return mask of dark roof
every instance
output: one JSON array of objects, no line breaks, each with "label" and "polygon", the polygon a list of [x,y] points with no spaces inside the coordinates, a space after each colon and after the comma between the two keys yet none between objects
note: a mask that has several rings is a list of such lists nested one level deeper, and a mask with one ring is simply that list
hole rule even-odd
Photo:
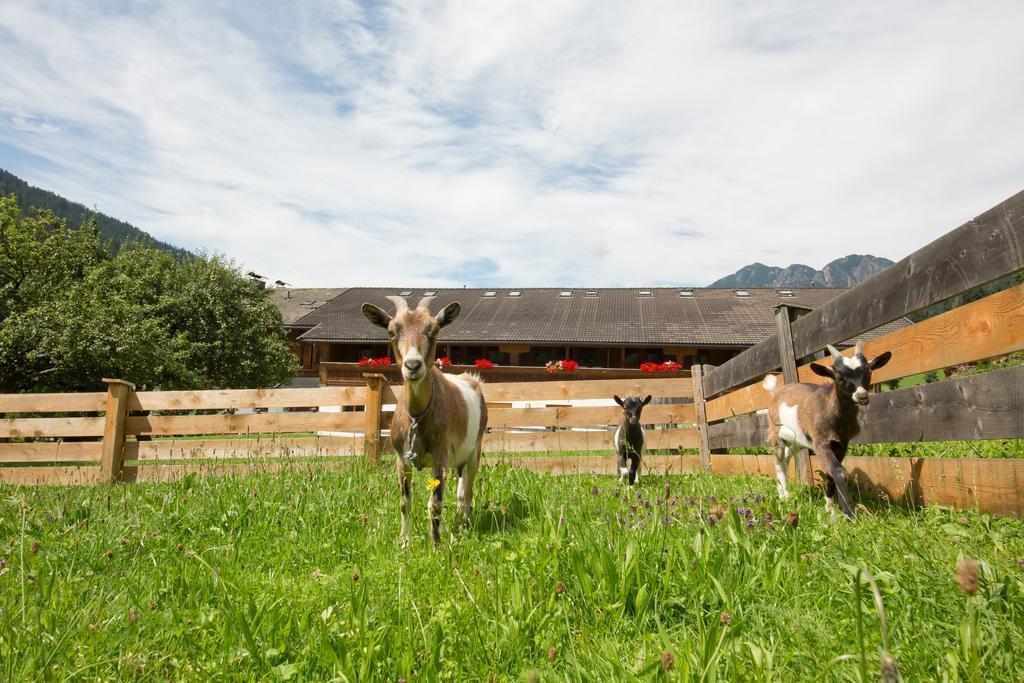
[{"label": "dark roof", "polygon": [[297,327],[296,323],[312,311],[322,306],[343,292],[346,288],[291,288],[280,287],[270,290],[271,298],[281,311],[283,322],[286,327]]},{"label": "dark roof", "polygon": [[[843,292],[845,288],[746,288],[747,296],[738,296],[737,290],[716,288],[582,288],[460,289],[439,290],[431,308],[435,312],[454,301],[461,303],[461,315],[441,333],[442,342],[480,344],[511,343],[554,343],[724,347],[749,346],[766,338],[774,329],[774,307],[783,303],[814,309]],[[384,331],[369,324],[359,309],[365,301],[378,305],[390,313],[395,308],[384,296],[411,290],[407,300],[414,307],[426,290],[410,288],[350,288],[298,321],[296,325],[311,328],[299,339],[318,342],[386,342]],[[867,339],[908,324],[901,320],[863,336]],[[791,292],[793,296],[782,296],[780,292]],[[571,292],[571,296],[559,296],[563,292]],[[692,292],[691,296],[680,295],[685,291]]]}]

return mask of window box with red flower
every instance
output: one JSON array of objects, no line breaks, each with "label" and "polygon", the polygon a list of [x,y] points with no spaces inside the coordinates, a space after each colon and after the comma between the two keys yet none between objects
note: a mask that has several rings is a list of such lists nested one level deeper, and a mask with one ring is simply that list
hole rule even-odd
[{"label": "window box with red flower", "polygon": [[640,364],[640,371],[650,373],[661,372],[676,372],[682,369],[682,366],[678,363],[674,361],[668,361],[661,363],[647,362]]},{"label": "window box with red flower", "polygon": [[372,369],[386,367],[392,364],[390,357],[385,357],[375,358],[363,357],[358,361],[358,365]]},{"label": "window box with red flower", "polygon": [[546,363],[545,367],[549,373],[564,372],[572,372],[578,370],[579,364],[573,360],[553,360]]}]

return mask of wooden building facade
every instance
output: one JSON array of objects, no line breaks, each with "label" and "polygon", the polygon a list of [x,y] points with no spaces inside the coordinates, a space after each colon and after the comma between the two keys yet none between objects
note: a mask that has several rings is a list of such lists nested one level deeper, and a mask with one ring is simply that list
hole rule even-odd
[{"label": "wooden building facade", "polygon": [[[570,359],[584,367],[637,368],[644,362],[676,361],[686,368],[696,363],[719,365],[770,335],[775,329],[775,309],[781,304],[810,310],[836,297],[844,288],[749,289],[745,290],[708,288],[498,289],[347,288],[335,289],[273,290],[272,295],[279,305],[293,350],[307,376],[316,376],[321,361],[356,363],[363,357],[378,358],[389,354],[384,332],[365,321],[360,306],[366,301],[391,311],[393,306],[385,296],[404,295],[413,307],[423,295],[436,297],[431,308],[436,311],[455,300],[462,306],[459,318],[442,332],[437,355],[449,357],[454,364],[469,365],[482,358],[499,365],[542,367],[551,360]],[[865,338],[887,331],[878,329]]]}]

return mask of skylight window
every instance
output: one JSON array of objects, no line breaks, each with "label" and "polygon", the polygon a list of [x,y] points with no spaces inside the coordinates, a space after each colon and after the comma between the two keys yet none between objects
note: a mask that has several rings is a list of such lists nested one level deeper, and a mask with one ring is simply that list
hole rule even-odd
[{"label": "skylight window", "polygon": [[489,290],[485,292],[483,296],[486,297],[495,297],[498,291],[494,290]]},{"label": "skylight window", "polygon": [[572,295],[572,291],[560,291],[559,296],[560,297],[571,297]]},{"label": "skylight window", "polygon": [[411,296],[412,294],[412,290],[403,290],[399,292],[399,295],[404,297]]},{"label": "skylight window", "polygon": [[513,290],[508,293],[508,296],[513,297],[517,297],[521,296],[521,291],[519,290]]},{"label": "skylight window", "polygon": [[599,294],[598,290],[586,290],[585,295],[587,297],[597,297]]},{"label": "skylight window", "polygon": [[749,297],[750,295],[749,291],[745,290],[735,290],[735,295],[738,297]]},{"label": "skylight window", "polygon": [[681,290],[680,289],[679,294],[680,297],[689,298],[694,296],[694,292],[691,290]]},{"label": "skylight window", "polygon": [[639,297],[652,297],[652,293],[651,290],[641,290],[637,293]]},{"label": "skylight window", "polygon": [[425,290],[423,294],[425,296],[434,296],[437,294],[437,290]]},{"label": "skylight window", "polygon": [[788,290],[781,290],[777,293],[782,297],[794,297],[795,295],[794,291]]}]

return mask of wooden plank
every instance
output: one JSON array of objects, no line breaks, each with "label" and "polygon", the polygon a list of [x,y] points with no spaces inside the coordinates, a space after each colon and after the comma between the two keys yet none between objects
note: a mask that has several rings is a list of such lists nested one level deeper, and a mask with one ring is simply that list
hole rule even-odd
[{"label": "wooden plank", "polygon": [[129,404],[131,411],[221,409],[236,408],[294,408],[351,405],[363,405],[365,398],[366,387],[340,386],[334,387],[226,390],[137,392]]},{"label": "wooden plank", "polygon": [[[896,502],[920,506],[940,505],[963,509],[977,509],[984,513],[1024,518],[1024,459],[970,458],[931,458],[851,456],[843,460],[853,487],[864,498],[883,498]],[[774,456],[715,456],[715,471],[729,475],[758,474],[774,477]],[[821,459],[814,455],[812,466],[815,472],[822,472],[826,466]]]},{"label": "wooden plank", "polygon": [[[895,331],[864,344],[865,354],[871,359],[885,351],[892,351],[893,356],[888,364],[872,374],[872,381],[878,383],[897,378],[1006,354],[1024,348],[1024,285],[1020,285],[957,308],[903,329]],[[800,368],[800,381],[828,381],[810,372],[809,364]],[[843,355],[853,354],[851,349]]]},{"label": "wooden plank", "polygon": [[[769,393],[764,391],[760,381],[754,384],[746,386],[707,402],[706,407],[707,418],[710,424],[730,417],[741,415],[763,409],[767,407],[771,397]],[[779,383],[783,384],[783,378],[779,376]]]},{"label": "wooden plank", "polygon": [[[860,457],[850,456],[845,462],[854,487],[863,497],[885,497],[894,501],[922,505],[942,505],[1019,518],[1024,517],[1024,459],[973,459]],[[255,471],[272,472],[304,467],[325,468],[347,467],[362,461],[354,458],[325,462],[312,459],[296,462],[240,463],[210,463],[183,465],[160,465],[126,466],[121,475],[125,481],[173,481],[191,473],[206,475],[241,475]],[[609,456],[546,457],[486,456],[483,463],[488,466],[507,465],[558,475],[589,474],[617,475],[615,459]],[[70,485],[95,484],[99,479],[99,467],[54,467],[0,467],[0,482],[7,484],[31,484]],[[770,456],[714,455],[715,472],[730,476],[744,474],[774,476],[774,461]],[[666,456],[647,455],[643,460],[644,474],[675,474],[700,471],[700,458],[692,455]],[[815,460],[815,470],[822,470],[822,462]]]},{"label": "wooden plank", "polygon": [[382,401],[383,389],[386,385],[386,379],[382,374],[374,373],[368,373],[363,376],[367,384],[366,391],[363,432],[364,436],[364,453],[369,459],[370,465],[376,465],[381,451]]},{"label": "wooden plank", "polygon": [[[873,395],[869,407],[860,410],[862,430],[853,443],[887,443],[1014,438],[1024,437],[1024,365],[977,375],[954,379]],[[750,414],[712,425],[708,429],[712,446],[719,448],[734,448],[766,445],[767,416]]]},{"label": "wooden plank", "polygon": [[[892,500],[917,505],[941,505],[964,509],[976,508],[985,513],[1020,518],[1024,517],[1024,459],[985,459],[848,457],[844,463],[853,487],[867,497],[886,497]],[[819,471],[825,465],[817,458],[815,465]]]},{"label": "wooden plank", "polygon": [[100,480],[100,467],[96,466],[60,466],[38,467],[0,467],[0,482],[11,485],[72,485],[95,484]]},{"label": "wooden plank", "polygon": [[[747,414],[721,422],[709,425],[709,441],[713,449],[738,448],[761,446],[767,445],[767,416],[763,414]],[[713,466],[719,461],[712,460]]]},{"label": "wooden plank", "polygon": [[[622,415],[622,409],[617,406],[566,406],[543,408],[500,408],[488,411],[488,427],[538,426],[584,426],[617,425]],[[693,404],[683,404],[655,405],[651,404],[644,408],[641,418],[642,424],[693,424],[695,420],[695,410]]]},{"label": "wooden plank", "polygon": [[88,393],[50,393],[28,394],[0,394],[0,413],[35,413],[58,412],[100,412],[105,411],[107,392],[90,392]]},{"label": "wooden plank", "polygon": [[[792,323],[795,357],[803,357],[824,348],[826,344],[852,338],[886,323],[1008,274],[1024,269],[1024,192],[1020,192],[983,214],[921,248],[898,263]],[[777,367],[778,336],[774,335],[710,372],[705,381],[706,394],[713,396],[762,376]]]},{"label": "wooden plank", "polygon": [[109,483],[117,481],[120,475],[125,437],[125,427],[128,410],[128,400],[134,388],[134,384],[118,379],[103,378],[108,388],[100,464],[102,480]]},{"label": "wooden plank", "polygon": [[794,354],[791,326],[790,309],[784,305],[777,307],[775,313],[776,331],[778,338],[779,359],[783,376],[786,382],[797,382],[797,360]]},{"label": "wooden plank", "polygon": [[[509,431],[491,431],[484,436],[483,448],[485,452],[531,452],[612,450],[612,431],[574,431],[513,432]],[[645,430],[645,450],[657,450],[679,448],[696,448],[698,442],[697,429],[666,429],[662,430]]]},{"label": "wooden plank", "polygon": [[932,441],[1024,438],[1024,365],[982,374],[922,385],[906,389],[872,395],[870,406],[861,411],[862,430],[855,441],[861,443]]},{"label": "wooden plank", "polygon": [[362,458],[351,457],[332,461],[306,460],[279,462],[250,462],[222,463],[214,462],[179,464],[151,464],[125,467],[122,476],[124,481],[137,483],[170,482],[177,481],[190,474],[197,474],[201,476],[242,476],[256,472],[269,473],[300,469],[333,469],[352,466],[364,462]]},{"label": "wooden plank", "polygon": [[366,421],[362,412],[295,412],[289,413],[179,416],[132,416],[127,419],[128,434],[137,435],[178,435],[201,434],[205,435],[255,433],[287,433],[317,431],[348,431],[361,432]]},{"label": "wooden plank", "polygon": [[[536,472],[559,475],[599,474],[618,475],[617,460],[610,454],[606,456],[528,457],[503,455],[495,457],[487,456],[483,463],[488,466],[514,466]],[[643,476],[656,475],[671,475],[700,472],[701,468],[699,456],[691,455],[648,455],[642,458],[641,467],[642,480]]]},{"label": "wooden plank", "polygon": [[711,472],[710,445],[708,434],[708,421],[706,411],[706,403],[703,388],[703,380],[706,370],[704,365],[693,365],[692,373],[694,392],[695,418],[698,431],[698,443],[701,467],[704,472]]},{"label": "wooden plank", "polygon": [[[873,381],[879,383],[902,377],[997,356],[1024,348],[1024,284],[965,305],[903,329],[895,331],[864,344],[865,354],[871,359],[885,351],[893,351],[892,360],[884,367],[873,373]],[[712,422],[768,407],[770,397],[757,382],[707,402],[708,419]],[[807,383],[823,383],[829,381],[811,372],[808,362],[798,368],[799,381]],[[843,355],[852,355],[853,350],[846,350]]]},{"label": "wooden plank", "polygon": [[[610,398],[614,395],[651,395],[655,397],[689,397],[693,396],[692,381],[689,377],[646,377],[641,379],[585,380],[557,380],[537,382],[512,382],[496,384],[483,383],[485,399],[488,404],[509,403],[515,401],[562,401],[601,398]],[[402,385],[390,385],[383,393],[383,403],[395,403],[401,399],[403,389]]]},{"label": "wooden plank", "polygon": [[712,398],[732,388],[746,383],[753,379],[760,377],[779,368],[779,346],[777,333],[773,332],[768,338],[758,343],[731,359],[709,371],[705,378],[705,395]]},{"label": "wooden plank", "polygon": [[0,443],[0,463],[70,462],[100,462],[101,442],[97,441],[81,442],[58,442],[30,442]]},{"label": "wooden plank", "polygon": [[[785,305],[776,308],[776,325],[779,338],[779,349],[783,378],[786,383],[798,383],[797,360],[794,354],[791,325],[795,312]],[[800,482],[804,484],[810,484],[813,478],[813,474],[810,469],[810,464],[807,448],[797,448],[796,453],[797,470]]]},{"label": "wooden plank", "polygon": [[139,442],[127,442],[125,449],[125,460],[139,461],[247,459],[294,457],[302,458],[333,457],[358,455],[363,453],[363,437],[312,437],[286,438],[266,437],[246,439],[167,439]]},{"label": "wooden plank", "polygon": [[69,418],[59,417],[57,418],[8,418],[0,419],[0,438],[26,438],[83,436],[98,437],[103,435],[105,417]]},{"label": "wooden plank", "polygon": [[635,380],[626,379],[616,380],[593,380],[508,383],[483,385],[485,398],[488,402],[509,401],[573,400],[599,398],[610,398],[614,395],[651,395],[655,397],[693,397],[692,380],[686,376],[676,378],[658,378]]}]

